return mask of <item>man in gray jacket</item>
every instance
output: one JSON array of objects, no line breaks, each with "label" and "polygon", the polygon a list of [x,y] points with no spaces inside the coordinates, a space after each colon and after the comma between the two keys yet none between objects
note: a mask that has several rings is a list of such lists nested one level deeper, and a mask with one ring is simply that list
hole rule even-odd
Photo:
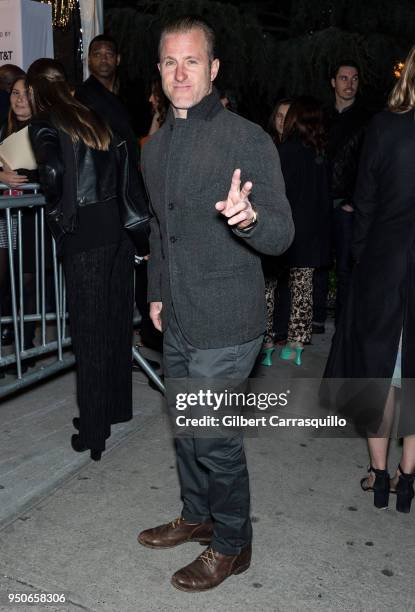
[{"label": "man in gray jacket", "polygon": [[[156,328],[164,331],[164,365],[166,379],[247,379],[261,347],[265,323],[264,281],[258,252],[277,256],[290,246],[294,231],[277,152],[271,140],[260,127],[224,109],[212,84],[218,72],[219,60],[214,57],[214,32],[204,20],[193,17],[181,17],[165,27],[161,35],[159,68],[164,91],[171,103],[166,122],[144,147],[142,166],[154,216],[151,229],[148,296],[151,317]],[[186,591],[203,591],[216,586],[232,574],[241,573],[249,567],[251,555],[251,525],[249,515],[249,481],[241,435],[218,437],[185,436],[176,438],[176,451],[183,503],[181,517],[169,523],[141,532],[139,543],[152,548],[167,548],[192,540],[210,545],[194,562],[175,573],[171,581],[176,588]]]}]

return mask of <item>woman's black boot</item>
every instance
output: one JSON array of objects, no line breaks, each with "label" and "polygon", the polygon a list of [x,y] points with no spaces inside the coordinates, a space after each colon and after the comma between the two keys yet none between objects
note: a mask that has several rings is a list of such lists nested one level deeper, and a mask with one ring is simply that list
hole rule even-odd
[{"label": "woman's black boot", "polygon": [[[77,452],[86,452],[89,448],[81,442],[79,434],[73,434],[71,437],[71,445],[73,449]],[[90,449],[90,454],[91,459],[95,461],[100,461],[102,454],[102,450],[96,449]]]},{"label": "woman's black boot", "polygon": [[71,445],[73,449],[77,452],[84,452],[88,450],[88,447],[86,446],[81,442],[79,434],[73,434],[71,437]]},{"label": "woman's black boot", "polygon": [[90,454],[91,459],[95,461],[99,461],[101,460],[102,452],[101,450],[95,449],[91,449]]},{"label": "woman's black boot", "polygon": [[404,513],[409,513],[410,511],[412,500],[414,496],[414,485],[415,473],[409,474],[404,473],[400,465],[399,464],[398,469],[400,473],[398,483],[396,489],[397,498],[396,505],[396,511]]}]

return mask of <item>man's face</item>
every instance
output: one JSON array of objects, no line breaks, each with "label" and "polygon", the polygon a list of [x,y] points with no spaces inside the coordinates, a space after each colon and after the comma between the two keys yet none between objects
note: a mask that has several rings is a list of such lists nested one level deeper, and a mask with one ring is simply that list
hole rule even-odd
[{"label": "man's face", "polygon": [[166,34],[163,39],[160,54],[159,70],[161,74],[163,90],[173,105],[176,117],[186,118],[188,109],[199,103],[212,89],[212,83],[218,73],[219,65],[219,60],[215,59],[211,62],[209,61],[206,38],[202,29],[195,28],[187,32]]},{"label": "man's face", "polygon": [[348,66],[341,66],[338,71],[336,77],[330,80],[335,92],[336,98],[346,101],[351,101],[356,97],[359,83],[359,76],[356,68]]},{"label": "man's face", "polygon": [[89,70],[94,76],[105,79],[112,79],[115,75],[116,69],[120,61],[120,56],[116,54],[113,45],[109,42],[97,42],[92,45],[88,58]]}]

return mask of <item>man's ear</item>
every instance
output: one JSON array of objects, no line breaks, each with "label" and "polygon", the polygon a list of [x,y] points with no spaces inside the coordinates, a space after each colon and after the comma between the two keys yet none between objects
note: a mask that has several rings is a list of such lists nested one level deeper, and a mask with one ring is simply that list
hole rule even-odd
[{"label": "man's ear", "polygon": [[116,61],[116,65],[119,66],[121,59],[121,55],[119,54],[118,53]]},{"label": "man's ear", "polygon": [[216,58],[212,61],[210,71],[211,82],[213,82],[215,79],[218,73],[220,65],[220,63],[219,59]]},{"label": "man's ear", "polygon": [[335,87],[336,82],[334,78],[331,78],[331,82],[330,80],[332,88],[336,88]]},{"label": "man's ear", "polygon": [[157,67],[160,73],[161,73],[161,64],[159,63],[157,63]]}]

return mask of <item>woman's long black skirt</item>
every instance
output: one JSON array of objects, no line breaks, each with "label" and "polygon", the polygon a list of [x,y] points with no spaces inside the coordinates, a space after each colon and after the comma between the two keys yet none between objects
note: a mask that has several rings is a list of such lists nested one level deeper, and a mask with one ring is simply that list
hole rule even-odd
[{"label": "woman's long black skirt", "polygon": [[70,328],[77,368],[77,396],[80,414],[80,441],[89,448],[105,450],[105,441],[111,434],[111,424],[128,421],[132,418],[132,337],[134,258],[134,247],[129,239],[125,238],[118,243],[63,256],[63,261],[66,283]]}]

